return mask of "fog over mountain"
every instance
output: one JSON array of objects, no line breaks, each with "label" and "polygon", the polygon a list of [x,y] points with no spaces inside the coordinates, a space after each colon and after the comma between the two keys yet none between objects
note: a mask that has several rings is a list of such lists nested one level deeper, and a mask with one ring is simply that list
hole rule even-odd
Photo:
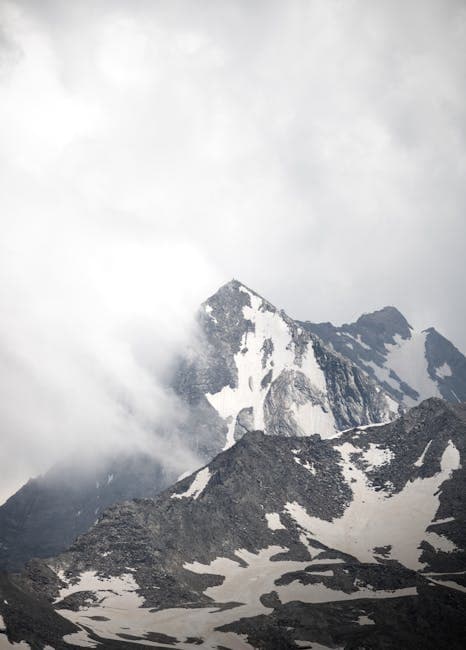
[{"label": "fog over mountain", "polygon": [[175,432],[184,411],[163,380],[174,356],[193,337],[193,317],[200,303],[234,276],[299,320],[340,324],[386,305],[395,305],[418,331],[433,325],[462,351],[466,351],[464,242],[466,105],[464,101],[466,6],[459,0],[355,2],[323,1],[205,2],[128,0],[69,3],[8,0],[0,4],[0,189],[2,198],[0,252],[0,390],[1,454],[0,503],[24,482],[79,446],[92,452],[106,445],[141,448],[166,456],[160,432],[168,428]]}]

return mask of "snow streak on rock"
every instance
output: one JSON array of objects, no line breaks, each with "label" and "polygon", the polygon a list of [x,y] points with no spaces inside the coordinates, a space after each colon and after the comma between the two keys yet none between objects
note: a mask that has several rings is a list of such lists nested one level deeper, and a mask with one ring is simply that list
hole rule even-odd
[{"label": "snow streak on rock", "polygon": [[177,499],[186,498],[190,498],[197,499],[202,493],[208,484],[211,477],[210,470],[206,467],[198,472],[195,476],[193,481],[188,489],[184,493],[178,494],[173,494],[170,498]]}]

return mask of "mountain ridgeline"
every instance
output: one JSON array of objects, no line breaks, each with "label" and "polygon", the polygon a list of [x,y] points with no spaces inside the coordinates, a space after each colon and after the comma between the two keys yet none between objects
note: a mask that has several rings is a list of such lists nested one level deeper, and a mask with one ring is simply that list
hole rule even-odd
[{"label": "mountain ridgeline", "polygon": [[431,398],[388,425],[353,428],[329,440],[316,436],[267,436],[260,432],[250,432],[204,467],[153,499],[138,499],[108,508],[95,526],[78,538],[67,552],[47,561],[32,561],[21,575],[4,578],[0,587],[0,611],[11,641],[25,641],[33,647],[88,647],[227,648],[234,650],[290,648],[463,648],[465,630],[466,570],[465,481],[466,407]]},{"label": "mountain ridgeline", "polygon": [[[402,315],[393,306],[362,316],[356,323],[338,328],[329,323],[317,324],[296,321],[235,279],[223,286],[201,306],[198,314],[199,336],[195,348],[182,351],[173,373],[170,386],[185,407],[187,418],[181,435],[185,445],[206,462],[241,438],[248,431],[261,430],[270,435],[330,437],[347,428],[392,420],[398,413],[428,397],[441,396],[451,402],[466,400],[466,359],[456,348],[433,329],[416,334]],[[157,461],[139,454],[104,459],[96,471],[76,472],[73,468],[74,460],[65,459],[42,477],[32,480],[0,507],[0,567],[16,571],[32,556],[46,557],[63,551],[76,537],[90,527],[105,507],[124,499],[153,496],[174,481],[181,472],[193,467],[182,467],[176,474]]]},{"label": "mountain ridgeline", "polygon": [[361,316],[355,323],[336,327],[329,323],[316,324],[308,322],[300,323],[306,330],[313,333],[376,380],[390,396],[404,406],[412,406],[429,397],[437,396],[454,403],[466,401],[466,359],[460,351],[432,327],[421,331],[415,331],[400,312],[395,307],[385,307],[379,311]]},{"label": "mountain ridgeline", "polygon": [[238,281],[233,280],[222,287],[202,305],[198,318],[200,333],[199,345],[181,360],[173,382],[176,392],[191,408],[190,434],[192,442],[206,458],[226,448],[248,431],[259,429],[270,435],[302,436],[317,433],[326,438],[346,428],[391,420],[400,412],[430,397],[438,396],[454,403],[466,400],[466,358],[448,341],[432,328],[416,333],[399,311],[391,306],[363,316],[355,323],[338,328],[329,323],[317,324],[295,321]]},{"label": "mountain ridgeline", "polygon": [[174,390],[190,406],[192,414],[190,430],[193,442],[208,457],[230,446],[246,432],[259,429],[270,435],[304,436],[317,433],[323,437],[330,437],[344,428],[389,420],[398,413],[398,403],[358,366],[334,351],[333,347],[277,309],[267,301],[237,281],[230,281],[203,304],[198,317],[200,333],[198,346],[191,353],[181,360],[173,382]]},{"label": "mountain ridgeline", "polygon": [[130,647],[239,649],[260,648],[462,648],[466,598],[464,449],[466,429],[466,358],[433,328],[416,333],[396,308],[387,307],[343,326],[294,320],[235,279],[222,287],[199,308],[197,345],[180,353],[168,388],[177,394],[187,414],[179,436],[205,466],[179,481],[170,464],[140,453],[111,456],[82,472],[70,458],[25,485],[0,508],[0,568],[21,573],[0,576],[0,648],[21,642],[33,648]]}]

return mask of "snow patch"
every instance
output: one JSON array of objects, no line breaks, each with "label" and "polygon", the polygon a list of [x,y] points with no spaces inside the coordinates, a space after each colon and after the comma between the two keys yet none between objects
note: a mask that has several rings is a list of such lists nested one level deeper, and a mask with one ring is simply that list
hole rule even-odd
[{"label": "snow patch", "polygon": [[448,363],[445,362],[440,366],[435,369],[435,374],[442,379],[452,376],[452,370]]},{"label": "snow patch", "polygon": [[67,586],[61,589],[54,603],[58,603],[68,596],[75,593],[87,591],[95,593],[97,592],[102,593],[110,592],[122,594],[129,591],[136,590],[138,586],[131,574],[123,574],[109,578],[105,578],[98,576],[96,571],[85,571],[77,576],[73,582],[66,578],[63,571],[58,571],[57,574],[61,581],[67,583]]},{"label": "snow patch", "polygon": [[210,471],[208,467],[206,467],[198,472],[190,486],[186,492],[179,494],[172,494],[171,497],[173,499],[190,498],[196,499],[200,496],[207,486],[211,477]]},{"label": "snow patch", "polygon": [[351,456],[361,452],[349,443],[345,443],[339,448],[342,458],[343,475],[353,494],[353,499],[341,517],[332,521],[326,521],[309,515],[301,505],[295,502],[286,504],[285,509],[308,535],[326,546],[352,555],[362,562],[373,562],[378,560],[374,554],[374,548],[388,545],[392,546],[390,557],[412,569],[418,569],[423,566],[419,559],[421,554],[420,543],[434,533],[425,532],[434,518],[439,506],[439,489],[443,482],[449,478],[452,472],[460,467],[460,454],[450,440],[442,455],[440,472],[432,477],[416,479],[408,483],[400,493],[391,495],[383,491],[375,491],[370,485],[365,474],[352,463]]},{"label": "snow patch", "polygon": [[466,587],[455,582],[454,581],[438,579],[434,579],[428,576],[428,580],[433,583],[442,586],[450,588],[461,592],[466,593]]},{"label": "snow patch", "polygon": [[426,332],[421,332],[417,333],[412,333],[411,337],[407,339],[402,339],[400,335],[394,335],[395,343],[385,345],[388,352],[387,356],[386,367],[393,370],[399,378],[416,391],[419,395],[419,401],[435,396],[441,397],[437,384],[433,381],[429,375],[426,354]]},{"label": "snow patch", "polygon": [[213,314],[213,309],[211,305],[207,304],[205,306],[205,312],[209,315],[211,319],[214,323],[218,324],[218,320],[217,319]]},{"label": "snow patch", "polygon": [[425,539],[435,550],[445,552],[452,552],[458,550],[458,547],[450,540],[444,536],[433,532],[428,531],[425,536]]},{"label": "snow patch", "polygon": [[362,615],[358,617],[357,624],[361,626],[364,625],[374,625],[375,623],[371,618],[366,615]]},{"label": "snow patch", "polygon": [[371,587],[361,586],[359,590],[350,593],[328,588],[321,583],[305,585],[298,581],[285,585],[277,585],[276,581],[285,574],[305,569],[311,563],[300,561],[282,560],[270,561],[273,556],[288,549],[277,546],[270,546],[255,554],[242,549],[234,553],[247,564],[246,568],[227,558],[218,558],[208,565],[203,565],[199,563],[185,564],[184,568],[197,573],[205,573],[224,576],[224,581],[221,585],[207,588],[203,593],[218,603],[235,601],[240,593],[244,605],[233,611],[234,620],[269,613],[272,609],[263,605],[260,599],[263,594],[275,591],[283,604],[297,600],[306,603],[339,602],[337,601],[365,598],[376,598],[397,597],[403,595],[416,595],[416,588],[410,588],[391,591],[376,591]]},{"label": "snow patch", "polygon": [[99,644],[90,637],[89,636],[86,631],[82,630],[81,631],[70,634],[64,636],[63,639],[66,643],[71,644],[72,646],[96,648]]},{"label": "snow patch", "polygon": [[[93,572],[82,573],[77,583],[66,588],[73,593],[79,590],[91,590],[97,594],[99,602],[86,605],[80,611],[58,610],[60,615],[76,624],[91,630],[102,639],[122,640],[120,634],[129,634],[135,638],[124,642],[147,646],[179,648],[186,650],[192,646],[184,641],[187,637],[197,637],[203,640],[196,647],[215,650],[220,646],[236,650],[253,650],[245,636],[222,632],[218,629],[242,618],[271,613],[272,609],[261,602],[262,595],[276,590],[281,601],[287,603],[297,600],[312,603],[330,602],[368,598],[389,598],[417,594],[414,588],[377,592],[370,586],[356,585],[358,591],[347,593],[326,587],[321,582],[306,586],[296,580],[287,585],[276,585],[276,581],[285,574],[306,569],[313,565],[312,561],[273,560],[274,556],[289,549],[279,546],[269,546],[254,554],[243,549],[235,551],[236,560],[220,556],[207,565],[196,562],[183,564],[185,570],[200,574],[223,575],[223,582],[219,585],[207,588],[203,593],[213,601],[212,607],[184,608],[173,608],[155,611],[145,607],[143,598],[137,592],[138,587],[131,575],[125,574],[118,577],[100,578]],[[174,637],[179,640],[170,645],[147,640],[150,631]],[[71,642],[76,646],[89,644],[89,637],[83,632],[73,636]],[[241,603],[238,607],[223,609],[218,607],[219,603],[236,602],[241,593]],[[316,564],[336,564],[342,560],[324,561],[315,560]],[[313,575],[328,575],[328,571],[317,571]],[[94,620],[96,615],[108,620]]]},{"label": "snow patch", "polygon": [[446,523],[448,523],[455,520],[455,518],[453,517],[448,517],[446,518],[432,521],[430,525],[436,525]]},{"label": "snow patch", "polygon": [[388,423],[386,422],[381,422],[377,423],[373,423],[366,425],[361,425],[354,427],[350,427],[350,428],[339,431],[335,437],[336,438],[342,435],[343,434],[354,431],[357,436],[359,431],[360,432],[365,431],[365,430],[377,427],[384,426]]},{"label": "snow patch", "polygon": [[414,466],[419,467],[421,467],[423,464],[425,456],[432,442],[432,440],[430,440],[425,447],[420,457],[415,461]]},{"label": "snow patch", "polygon": [[[360,334],[358,334],[356,338],[351,334],[348,332],[344,332],[344,335],[352,339],[359,345],[365,349],[372,352],[372,348],[363,341]],[[340,335],[341,334],[337,332],[337,334],[339,334]]]},{"label": "snow patch", "polygon": [[265,515],[267,522],[267,524],[270,529],[276,531],[274,530],[286,529],[286,528],[282,523],[280,519],[280,515],[277,513],[266,513]]},{"label": "snow patch", "polygon": [[6,635],[6,626],[3,619],[0,614],[0,650],[17,647],[18,648],[30,648],[30,646],[27,642],[23,641],[17,643],[9,641]]},{"label": "snow patch", "polygon": [[313,475],[316,475],[316,470],[314,466],[308,461],[303,461],[297,456],[300,452],[300,450],[292,450],[292,452],[294,456],[294,461],[298,464],[305,468],[307,470]]},{"label": "snow patch", "polygon": [[390,449],[382,448],[380,446],[373,443],[369,443],[369,449],[364,452],[361,457],[365,462],[367,466],[366,471],[388,464],[394,457],[394,453]]},{"label": "snow patch", "polygon": [[[377,427],[383,426],[387,423],[385,422],[382,422],[378,423],[373,423],[366,425],[361,425],[356,427],[355,429],[358,431],[363,431]],[[353,429],[349,429],[350,432]]]}]

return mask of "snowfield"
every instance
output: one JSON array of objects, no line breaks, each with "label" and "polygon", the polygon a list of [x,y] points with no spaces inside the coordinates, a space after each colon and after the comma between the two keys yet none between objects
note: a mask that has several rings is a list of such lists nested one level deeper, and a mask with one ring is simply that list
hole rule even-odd
[{"label": "snowfield", "polygon": [[[450,440],[441,458],[441,471],[429,478],[420,478],[408,483],[400,493],[390,495],[382,491],[375,491],[369,484],[367,477],[351,460],[352,455],[362,453],[348,442],[338,447],[342,457],[343,474],[353,493],[353,499],[341,518],[328,521],[309,516],[303,507],[296,503],[288,503],[285,509],[308,536],[329,547],[354,556],[361,562],[373,562],[378,560],[374,548],[391,545],[390,557],[397,560],[406,567],[417,570],[424,566],[419,560],[421,553],[420,544],[424,539],[433,545],[448,551],[455,550],[450,541],[426,530],[433,521],[439,506],[439,489],[443,482],[450,478],[452,472],[461,467],[459,452]],[[380,452],[376,455],[380,463]],[[371,451],[368,458],[374,458]],[[363,457],[367,458],[368,452]]]},{"label": "snowfield", "polygon": [[[376,590],[369,585],[360,587],[356,592],[348,593],[329,588],[322,584],[304,585],[295,580],[289,584],[277,586],[275,582],[285,574],[325,563],[331,568],[325,570],[317,569],[313,575],[324,577],[333,575],[331,565],[340,565],[342,560],[272,561],[272,557],[289,549],[279,546],[271,546],[254,554],[240,548],[235,554],[246,566],[227,558],[218,558],[207,565],[194,562],[183,566],[194,573],[220,575],[224,578],[221,585],[207,588],[204,593],[216,603],[237,602],[240,595],[241,605],[223,610],[216,606],[199,608],[174,608],[158,611],[151,611],[143,606],[145,601],[137,592],[138,586],[130,574],[108,579],[98,577],[92,572],[84,572],[77,583],[62,590],[60,596],[91,589],[98,597],[100,602],[85,607],[78,612],[67,610],[56,610],[65,618],[83,627],[83,631],[69,636],[65,639],[80,647],[96,647],[83,626],[92,629],[100,638],[122,640],[121,634],[129,634],[140,639],[126,640],[129,644],[143,641],[144,645],[160,647],[190,649],[193,645],[185,642],[188,637],[197,637],[204,640],[195,647],[216,650],[219,645],[235,650],[254,650],[242,635],[220,632],[217,628],[245,617],[250,617],[269,613],[273,610],[261,602],[262,595],[275,590],[283,604],[297,600],[307,603],[320,603],[371,598],[395,598],[403,596],[414,596],[418,593],[414,587],[404,588],[391,591]],[[177,642],[169,645],[145,639],[150,631],[176,638]],[[96,621],[93,617],[97,616],[107,619]]]}]

